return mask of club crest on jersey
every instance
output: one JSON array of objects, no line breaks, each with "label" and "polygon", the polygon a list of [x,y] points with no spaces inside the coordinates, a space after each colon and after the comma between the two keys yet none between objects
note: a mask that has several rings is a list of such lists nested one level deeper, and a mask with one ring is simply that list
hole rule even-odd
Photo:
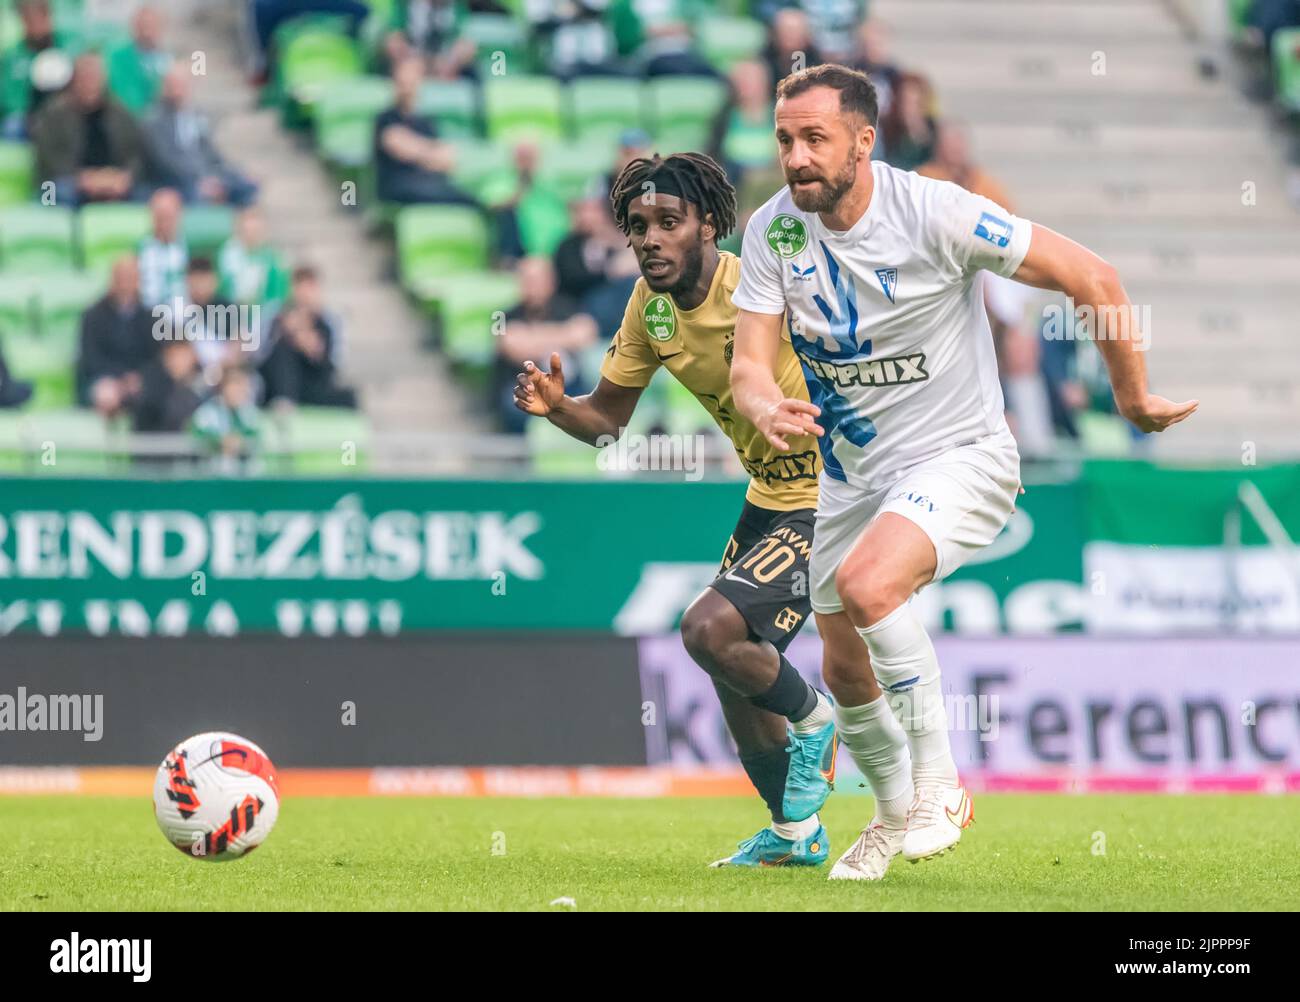
[{"label": "club crest on jersey", "polygon": [[668,341],[673,337],[676,331],[676,320],[674,308],[668,297],[660,295],[651,298],[644,307],[643,316],[646,330],[649,336],[658,341]]},{"label": "club crest on jersey", "polygon": [[898,272],[896,268],[883,268],[875,270],[875,273],[886,296],[892,304],[895,302],[895,292],[897,287],[898,277]]},{"label": "club crest on jersey", "polygon": [[808,241],[807,229],[802,220],[790,215],[777,215],[771,222],[766,232],[766,240],[773,251],[783,258],[793,258],[803,251]]},{"label": "club crest on jersey", "polygon": [[999,248],[1005,248],[1009,244],[1013,231],[1013,227],[1009,222],[984,211],[973,233]]}]

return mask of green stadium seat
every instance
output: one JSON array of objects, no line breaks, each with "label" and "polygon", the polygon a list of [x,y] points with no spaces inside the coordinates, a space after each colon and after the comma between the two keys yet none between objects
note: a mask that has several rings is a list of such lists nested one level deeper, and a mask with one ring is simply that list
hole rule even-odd
[{"label": "green stadium seat", "polygon": [[577,143],[570,142],[550,145],[543,150],[538,170],[537,181],[556,195],[566,204],[580,197],[588,191],[592,183],[610,171],[613,166],[616,151],[612,144],[599,140]]},{"label": "green stadium seat", "polygon": [[221,247],[233,233],[235,217],[235,212],[230,206],[197,204],[186,206],[182,218],[182,229],[191,257],[205,256],[215,258]]},{"label": "green stadium seat", "polygon": [[[674,76],[653,79],[646,84],[650,120],[655,124],[652,130],[655,137],[691,134],[707,137],[728,96],[728,86],[720,79],[702,76]],[[661,153],[678,152],[699,147],[690,146],[677,149],[661,149]]]},{"label": "green stadium seat", "polygon": [[492,14],[472,14],[466,17],[461,27],[460,37],[474,43],[477,50],[475,62],[484,75],[501,74],[511,75],[526,73],[532,68],[528,40],[528,30],[524,22],[508,15]]},{"label": "green stadium seat", "polygon": [[40,277],[33,275],[15,275],[5,274],[0,276],[0,339],[7,341],[11,338],[33,336],[37,330],[35,299]]},{"label": "green stadium seat", "polygon": [[513,191],[516,183],[511,149],[502,144],[477,140],[464,139],[450,141],[454,151],[453,181],[464,191],[482,202],[490,204],[492,200],[489,196],[503,187],[502,177],[507,178],[503,186]]},{"label": "green stadium seat", "polygon": [[700,51],[710,64],[724,73],[736,63],[756,57],[763,49],[766,39],[766,33],[762,23],[756,19],[735,17],[715,16],[702,19],[697,25],[695,36]]},{"label": "green stadium seat", "polygon": [[518,282],[512,274],[483,271],[430,282],[423,287],[422,295],[433,307],[439,322],[442,350],[456,363],[472,367],[486,366],[494,358],[496,347],[494,334],[502,329],[503,315],[518,303]]},{"label": "green stadium seat", "polygon": [[481,136],[478,91],[476,85],[465,79],[452,80],[432,80],[423,84],[417,97],[416,108],[422,114],[432,116],[436,122],[440,138],[450,139]]},{"label": "green stadium seat", "polygon": [[80,212],[81,247],[82,265],[88,269],[108,269],[118,257],[135,253],[140,243],[151,230],[150,214],[147,206],[134,204],[97,204],[84,207]]},{"label": "green stadium seat", "polygon": [[7,205],[31,201],[34,194],[34,154],[32,146],[28,143],[5,141],[0,141],[0,205]]},{"label": "green stadium seat", "polygon": [[617,77],[579,77],[568,86],[569,131],[580,141],[615,141],[624,131],[641,126],[644,112],[643,85],[640,81]]},{"label": "green stadium seat", "polygon": [[532,187],[517,206],[516,212],[521,241],[527,255],[551,256],[572,227],[566,200],[540,184]]},{"label": "green stadium seat", "polygon": [[1300,113],[1300,27],[1276,31],[1272,41],[1272,58],[1274,71],[1276,96],[1280,105],[1289,112]]},{"label": "green stadium seat", "polygon": [[112,472],[112,456],[108,429],[103,419],[91,410],[63,409],[42,411],[0,412],[0,468],[7,471],[53,475],[104,475]]},{"label": "green stadium seat", "polygon": [[447,275],[483,270],[488,262],[488,227],[481,213],[476,209],[464,206],[407,206],[399,212],[396,223],[396,237],[399,271],[403,284],[418,296],[420,285]]},{"label": "green stadium seat", "polygon": [[485,116],[488,137],[499,142],[557,139],[563,135],[562,92],[560,84],[554,78],[538,76],[508,76],[489,79],[483,86]]},{"label": "green stadium seat", "polygon": [[40,334],[43,339],[76,342],[79,336],[81,318],[86,309],[103,296],[107,290],[107,283],[102,274],[72,271],[68,272],[53,272],[43,275],[35,291],[35,308]]},{"label": "green stadium seat", "polygon": [[15,273],[45,272],[51,269],[72,269],[76,264],[73,211],[67,207],[32,204],[10,207],[0,211],[0,263],[6,272]]},{"label": "green stadium seat", "polygon": [[572,437],[546,420],[532,419],[525,424],[525,436],[528,447],[533,474],[538,477],[561,479],[594,479],[602,474],[597,464],[598,454],[596,449]]},{"label": "green stadium seat", "polygon": [[327,162],[343,168],[358,168],[370,162],[373,156],[375,118],[393,103],[393,86],[387,78],[370,76],[329,84],[318,96],[314,109],[317,147]]},{"label": "green stadium seat", "polygon": [[288,108],[294,103],[310,110],[320,92],[331,82],[363,75],[363,65],[356,43],[348,36],[320,26],[308,26],[289,36],[281,48],[277,66],[281,93],[287,102],[285,106],[287,124],[295,124]]},{"label": "green stadium seat", "polygon": [[75,403],[74,388],[74,376],[77,346],[75,342],[31,337],[5,338],[4,347],[6,361],[14,379],[30,381],[34,384],[34,395],[25,407],[29,410],[46,410],[72,407]]},{"label": "green stadium seat", "polygon": [[269,435],[267,442],[273,455],[277,453],[286,460],[287,472],[298,474],[345,476],[363,472],[368,465],[371,435],[370,425],[364,414],[343,408],[298,407],[285,416],[278,427],[278,434]]}]

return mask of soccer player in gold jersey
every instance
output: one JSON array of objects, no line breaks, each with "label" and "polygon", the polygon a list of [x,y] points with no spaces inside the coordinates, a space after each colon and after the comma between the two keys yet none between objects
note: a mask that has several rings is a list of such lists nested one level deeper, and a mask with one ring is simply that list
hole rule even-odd
[{"label": "soccer player in gold jersey", "polygon": [[[735,192],[720,167],[706,155],[679,154],[633,160],[619,175],[610,194],[614,215],[636,254],[642,272],[606,356],[596,390],[579,398],[565,395],[560,357],[552,353],[549,373],[529,361],[517,381],[515,405],[591,445],[610,443],[621,436],[645,387],[661,364],[695,395],[730,440],[751,479],[739,520],[727,545],[717,579],[690,606],[680,622],[684,645],[715,685],[743,767],[770,811],[773,822],[715,865],[818,865],[828,857],[828,839],[817,815],[831,788],[837,742],[830,699],[805,683],[783,652],[808,616],[807,577],[821,460],[818,441],[810,435],[790,435],[786,449],[778,449],[733,407],[729,375],[737,313],[730,299],[740,276],[740,259],[716,247],[736,224]],[[887,708],[861,726],[871,734],[869,757],[858,760],[878,796],[905,782],[911,771],[905,739]],[[787,395],[808,399],[802,366],[787,339],[781,345],[777,379]],[[880,690],[870,681],[861,696],[884,708]]]}]

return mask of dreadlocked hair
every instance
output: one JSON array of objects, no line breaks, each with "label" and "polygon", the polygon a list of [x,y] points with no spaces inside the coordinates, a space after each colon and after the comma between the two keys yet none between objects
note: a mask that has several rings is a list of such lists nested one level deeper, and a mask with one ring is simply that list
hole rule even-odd
[{"label": "dreadlocked hair", "polygon": [[631,232],[628,215],[631,199],[643,194],[643,183],[668,174],[681,191],[683,200],[695,205],[702,221],[711,215],[717,239],[725,239],[735,227],[737,210],[735,189],[718,163],[706,155],[694,153],[677,153],[664,158],[656,154],[648,158],[638,158],[629,162],[619,174],[612,187],[610,197],[616,223],[624,234]]}]

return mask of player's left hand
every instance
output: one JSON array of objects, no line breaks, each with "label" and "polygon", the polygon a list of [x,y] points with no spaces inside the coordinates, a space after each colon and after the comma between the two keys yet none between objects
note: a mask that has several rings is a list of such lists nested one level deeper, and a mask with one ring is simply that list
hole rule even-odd
[{"label": "player's left hand", "polygon": [[1181,422],[1195,412],[1199,405],[1199,400],[1195,399],[1179,403],[1148,393],[1143,400],[1137,404],[1120,409],[1122,416],[1144,433],[1162,432],[1172,425]]}]

